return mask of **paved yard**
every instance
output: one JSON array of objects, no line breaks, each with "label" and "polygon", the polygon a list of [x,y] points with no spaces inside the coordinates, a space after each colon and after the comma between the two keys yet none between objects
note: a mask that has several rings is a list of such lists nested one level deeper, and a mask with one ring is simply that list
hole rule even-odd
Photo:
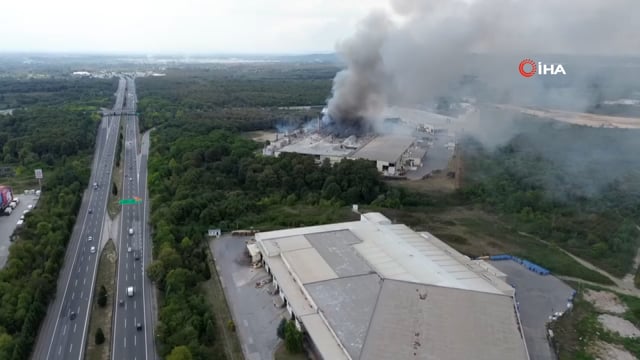
[{"label": "paved yard", "polygon": [[5,266],[8,256],[11,243],[10,238],[16,227],[18,221],[23,214],[23,210],[27,210],[28,205],[36,204],[38,197],[34,195],[28,195],[17,193],[13,196],[19,198],[20,202],[14,211],[8,216],[0,216],[0,270]]},{"label": "paved yard", "polygon": [[527,269],[523,266],[510,260],[492,261],[493,265],[508,276],[507,282],[516,288],[516,300],[519,304],[519,311],[527,345],[532,360],[552,360],[556,358],[547,339],[547,333],[545,325],[554,312],[563,312],[567,310],[567,302],[574,290],[556,277],[549,275],[545,276],[539,275]]},{"label": "paved yard", "polygon": [[286,310],[275,308],[273,304],[274,296],[267,293],[267,286],[260,288],[255,287],[256,282],[269,277],[264,269],[251,269],[249,259],[244,256],[245,242],[250,237],[243,237],[226,235],[210,242],[211,249],[222,281],[225,294],[231,310],[245,355],[248,360],[271,360],[278,341],[276,330],[282,316]]}]

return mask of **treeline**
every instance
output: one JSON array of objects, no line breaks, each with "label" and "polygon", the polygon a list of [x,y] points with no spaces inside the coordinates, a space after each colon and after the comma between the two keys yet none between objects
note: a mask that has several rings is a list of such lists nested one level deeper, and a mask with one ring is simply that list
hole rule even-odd
[{"label": "treeline", "polygon": [[636,251],[640,244],[637,220],[640,214],[640,161],[636,155],[640,149],[640,145],[637,141],[637,131],[572,127],[536,123],[536,132],[530,131],[516,135],[510,142],[493,150],[487,149],[480,143],[469,139],[462,143],[464,156],[466,185],[461,193],[466,200],[472,203],[482,203],[513,221],[517,229],[557,244],[577,255],[589,260],[617,276],[622,276],[631,270]]},{"label": "treeline", "polygon": [[[59,90],[80,85],[65,84],[66,80],[58,80],[61,84],[48,90],[59,91],[43,98],[54,99],[57,106],[44,106],[40,104],[16,112],[11,116],[0,116],[0,151],[4,164],[17,166],[17,173],[32,177],[34,168],[43,168],[45,174],[39,206],[27,215],[25,225],[16,231],[17,240],[11,245],[6,265],[0,272],[0,359],[25,359],[29,357],[40,325],[46,313],[49,302],[55,294],[58,275],[64,259],[66,246],[70,237],[81,202],[81,196],[90,176],[90,155],[94,147],[98,116],[91,115],[99,109],[93,105],[90,112],[78,112],[67,105],[72,104],[83,107],[90,107],[73,96],[83,91],[83,86],[71,91]],[[116,88],[115,84],[104,93],[114,93]],[[87,82],[85,90],[91,91],[94,85]],[[2,180],[2,182],[11,185],[13,180]],[[24,86],[18,82],[15,88]]]},{"label": "treeline", "polygon": [[234,133],[216,130],[202,136],[185,128],[172,127],[154,132],[149,167],[149,184],[151,196],[154,250],[156,260],[150,265],[147,272],[152,280],[156,282],[164,294],[157,332],[161,343],[160,352],[164,357],[175,347],[186,345],[196,359],[223,358],[222,354],[212,353],[213,337],[209,330],[214,317],[200,293],[193,290],[196,285],[210,276],[206,259],[206,231],[211,225],[227,230],[251,226],[273,206],[318,205],[383,202],[395,197],[400,202],[398,191],[389,191],[379,177],[374,164],[366,161],[344,161],[332,166],[327,161],[319,166],[311,157],[286,153],[278,158],[257,156],[256,151],[259,145]]},{"label": "treeline", "polygon": [[318,114],[319,110],[281,110],[277,107],[293,106],[322,105],[330,93],[332,80],[338,69],[332,66],[290,65],[292,64],[255,66],[249,65],[232,65],[206,69],[198,68],[190,69],[170,70],[165,77],[142,78],[137,80],[140,100],[138,106],[141,117],[141,129],[146,129],[173,121],[193,121],[204,122],[217,127],[244,131],[271,128],[279,121],[285,119],[303,121],[305,116],[309,119]]},{"label": "treeline", "polygon": [[0,78],[0,109],[17,108],[36,106],[68,106],[81,105],[84,110],[91,109],[96,109],[101,106],[112,106],[111,101],[117,82],[117,78],[109,79],[79,78],[59,79],[51,78],[18,80],[10,78]]}]

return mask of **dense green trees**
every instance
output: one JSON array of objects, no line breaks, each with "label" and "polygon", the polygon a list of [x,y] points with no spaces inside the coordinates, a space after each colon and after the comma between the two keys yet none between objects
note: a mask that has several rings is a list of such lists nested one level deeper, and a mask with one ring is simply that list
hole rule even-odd
[{"label": "dense green trees", "polygon": [[100,345],[104,343],[105,341],[105,336],[103,332],[102,328],[98,328],[95,335],[95,343],[96,345]]},{"label": "dense green trees", "polygon": [[[113,82],[75,82],[70,85],[64,80],[50,80],[51,87],[46,94],[37,95],[41,82],[28,82],[28,89],[35,98],[57,106],[42,106],[39,100],[27,109],[15,111],[13,116],[0,116],[0,154],[2,163],[16,167],[18,176],[33,176],[33,168],[40,167],[44,169],[45,176],[38,208],[30,213],[28,220],[18,232],[18,241],[12,244],[6,266],[0,272],[0,359],[28,359],[36,335],[49,303],[55,292],[56,281],[80,204],[82,192],[86,187],[90,172],[90,155],[93,149],[98,118],[95,104],[104,104],[103,100],[82,102],[87,98],[84,93],[96,95],[94,86],[106,86],[97,93],[107,99],[115,90]],[[0,88],[20,88],[24,83],[1,80]],[[22,99],[28,96],[21,93],[16,99]],[[55,83],[69,91],[60,90]],[[77,107],[85,106],[80,112]],[[75,98],[80,92],[84,95]]]},{"label": "dense green trees", "polygon": [[636,155],[640,150],[636,130],[597,129],[581,127],[559,127],[553,124],[541,125],[535,119],[536,131],[522,132],[505,145],[493,150],[488,150],[478,143],[470,139],[462,144],[464,149],[466,186],[461,193],[467,202],[484,204],[494,211],[502,214],[513,223],[518,231],[523,231],[558,244],[572,252],[597,264],[613,274],[621,277],[630,270],[639,242],[637,220],[640,215],[640,161]]}]

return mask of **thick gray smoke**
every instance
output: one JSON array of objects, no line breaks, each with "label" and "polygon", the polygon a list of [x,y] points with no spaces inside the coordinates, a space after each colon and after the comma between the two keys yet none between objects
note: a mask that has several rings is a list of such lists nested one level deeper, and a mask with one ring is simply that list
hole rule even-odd
[{"label": "thick gray smoke", "polygon": [[[364,19],[353,37],[338,44],[337,50],[348,66],[334,78],[332,97],[328,101],[329,114],[335,121],[351,123],[374,118],[388,105],[414,105],[432,102],[435,98],[462,92],[460,82],[464,75],[471,74],[478,77],[483,86],[464,90],[471,91],[471,95],[487,101],[520,103],[526,105],[549,105],[584,110],[594,103],[589,93],[595,82],[602,81],[603,64],[609,60],[591,57],[595,55],[637,55],[640,51],[640,22],[636,19],[640,11],[640,1],[636,0],[535,0],[391,0],[395,14],[377,12]],[[550,81],[549,77],[522,78],[517,71],[518,64],[524,57],[547,63],[562,63],[567,72],[567,77]],[[600,84],[601,92],[621,84]],[[572,83],[559,90],[552,81]]]}]

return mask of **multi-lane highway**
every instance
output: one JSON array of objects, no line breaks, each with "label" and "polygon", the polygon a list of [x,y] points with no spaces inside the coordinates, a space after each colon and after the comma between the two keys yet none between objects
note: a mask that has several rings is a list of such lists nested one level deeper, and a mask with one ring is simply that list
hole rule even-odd
[{"label": "multi-lane highway", "polygon": [[[64,264],[58,281],[56,297],[50,306],[40,331],[33,355],[33,359],[76,359],[80,360],[84,358],[85,344],[89,337],[88,330],[89,319],[95,287],[95,280],[99,256],[103,242],[102,236],[109,193],[111,189],[111,172],[118,138],[120,115],[105,115],[100,125],[96,142],[96,148],[89,188],[85,194],[71,238],[67,248]],[[121,79],[117,90],[114,110],[123,109],[126,81]]]},{"label": "multi-lane highway", "polygon": [[[149,232],[146,219],[148,214],[146,180],[147,176],[146,166],[147,154],[138,155],[139,148],[137,118],[135,114],[136,104],[135,83],[133,79],[127,77],[127,91],[124,110],[124,152],[124,173],[121,195],[125,198],[140,198],[143,202],[133,205],[123,205],[120,218],[120,234],[117,247],[119,254],[116,289],[117,303],[115,308],[112,350],[112,360],[129,360],[156,359],[153,335],[153,307],[151,283],[145,275],[144,270],[151,257],[150,251]],[[133,289],[133,294],[128,292],[129,287]]]}]

